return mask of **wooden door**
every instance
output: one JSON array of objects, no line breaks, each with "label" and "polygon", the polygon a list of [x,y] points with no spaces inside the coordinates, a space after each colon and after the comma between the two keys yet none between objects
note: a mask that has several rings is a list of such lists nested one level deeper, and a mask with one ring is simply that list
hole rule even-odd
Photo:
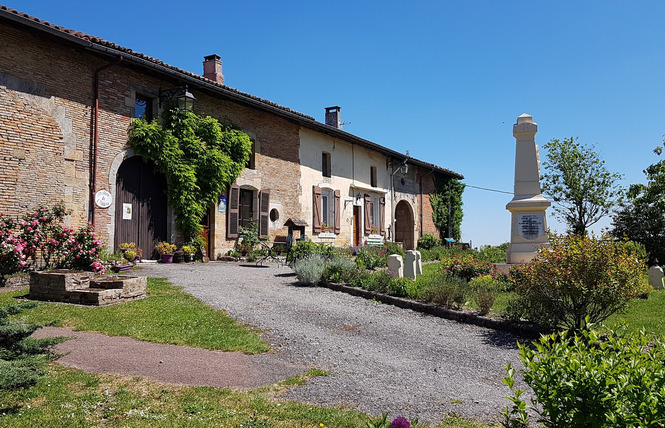
[{"label": "wooden door", "polygon": [[206,256],[210,257],[211,251],[210,228],[211,211],[209,207],[206,214],[202,220],[201,224],[202,228],[201,232],[199,232],[199,236],[203,238],[205,242],[204,249],[206,252]]},{"label": "wooden door", "polygon": [[361,206],[354,206],[353,209],[353,246],[360,246],[361,232],[360,210]]},{"label": "wooden door", "polygon": [[167,209],[166,180],[164,176],[156,172],[153,162],[144,162],[141,157],[135,156],[124,161],[118,171],[116,179],[115,221],[114,245],[117,249],[122,242],[133,242],[142,249],[144,258],[157,258],[153,248],[160,241],[167,240]]}]

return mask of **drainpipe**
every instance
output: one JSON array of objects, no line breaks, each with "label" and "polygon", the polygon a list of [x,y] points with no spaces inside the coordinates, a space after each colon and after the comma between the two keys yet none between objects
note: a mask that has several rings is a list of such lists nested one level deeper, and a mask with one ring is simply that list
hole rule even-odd
[{"label": "drainpipe", "polygon": [[432,174],[435,170],[433,167],[432,170],[429,172],[423,175],[421,175],[419,182],[419,187],[420,187],[419,191],[420,197],[420,237],[424,236],[423,235],[423,227],[424,223],[423,216],[423,177]]},{"label": "drainpipe", "polygon": [[95,219],[95,204],[96,182],[97,156],[99,132],[99,127],[98,123],[99,119],[99,76],[100,72],[122,62],[122,56],[119,56],[118,60],[112,63],[103,66],[95,70],[93,87],[94,95],[94,114],[92,120],[92,131],[90,163],[90,177],[89,216],[89,221],[94,227]]}]

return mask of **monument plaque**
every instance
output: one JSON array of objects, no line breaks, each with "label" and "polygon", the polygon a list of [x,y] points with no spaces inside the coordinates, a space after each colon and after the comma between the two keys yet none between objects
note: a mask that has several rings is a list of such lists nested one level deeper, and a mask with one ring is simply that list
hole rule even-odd
[{"label": "monument plaque", "polygon": [[518,214],[517,222],[518,226],[517,234],[529,240],[535,239],[539,236],[545,235],[543,218],[541,214]]}]

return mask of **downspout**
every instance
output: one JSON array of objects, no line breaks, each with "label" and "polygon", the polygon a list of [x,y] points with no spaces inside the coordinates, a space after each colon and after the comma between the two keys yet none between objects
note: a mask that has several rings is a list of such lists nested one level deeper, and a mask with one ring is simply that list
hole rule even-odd
[{"label": "downspout", "polygon": [[93,90],[94,92],[94,111],[92,128],[92,133],[90,165],[90,175],[89,216],[89,221],[94,227],[95,221],[95,204],[96,182],[97,158],[98,149],[99,127],[98,123],[99,119],[99,73],[104,70],[122,62],[123,57],[119,56],[118,60],[112,63],[103,66],[97,69],[94,74]]},{"label": "downspout", "polygon": [[435,170],[433,167],[432,170],[429,172],[423,175],[421,175],[419,182],[419,187],[420,187],[419,191],[420,197],[420,237],[424,236],[423,235],[423,228],[424,224],[423,213],[423,177],[432,174]]}]

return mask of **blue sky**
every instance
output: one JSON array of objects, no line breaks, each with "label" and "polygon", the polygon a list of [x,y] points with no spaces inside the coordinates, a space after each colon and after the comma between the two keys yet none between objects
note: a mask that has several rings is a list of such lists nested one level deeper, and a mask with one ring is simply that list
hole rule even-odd
[{"label": "blue sky", "polygon": [[[623,185],[644,181],[643,168],[658,160],[651,150],[662,142],[665,131],[665,2],[659,1],[439,1],[189,1],[115,1],[107,3],[73,0],[0,0],[1,4],[62,26],[91,34],[195,73],[202,73],[203,55],[220,54],[227,85],[323,120],[325,106],[340,105],[346,131],[388,147],[463,174],[468,185],[513,192],[515,142],[511,128],[520,114],[529,112],[540,127],[535,141],[541,146],[553,138],[578,137],[582,143],[594,144],[610,171],[625,174]],[[512,195],[469,188],[465,191],[462,240],[476,245],[505,243],[510,237],[510,215],[505,208]],[[547,216],[550,227],[562,233],[566,228],[556,221],[550,209]],[[605,219],[597,229],[611,224]]]}]

